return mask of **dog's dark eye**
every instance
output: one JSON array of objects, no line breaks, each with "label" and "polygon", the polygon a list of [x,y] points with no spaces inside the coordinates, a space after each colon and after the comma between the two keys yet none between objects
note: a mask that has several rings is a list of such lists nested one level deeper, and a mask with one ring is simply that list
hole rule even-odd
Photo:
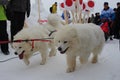
[{"label": "dog's dark eye", "polygon": [[64,44],[68,42],[66,41],[64,41]]},{"label": "dog's dark eye", "polygon": [[19,47],[20,50],[22,47]]}]

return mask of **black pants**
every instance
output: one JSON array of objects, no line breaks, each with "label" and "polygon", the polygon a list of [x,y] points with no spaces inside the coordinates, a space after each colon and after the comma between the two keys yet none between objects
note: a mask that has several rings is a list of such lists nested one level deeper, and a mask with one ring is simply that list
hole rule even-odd
[{"label": "black pants", "polygon": [[113,34],[113,22],[111,21],[112,22],[108,22],[109,32],[110,36],[114,35]]},{"label": "black pants", "polygon": [[[8,37],[7,28],[7,23],[5,19],[4,21],[0,21],[0,41],[8,41]],[[8,43],[4,44],[0,44],[1,48],[2,53],[3,52],[7,52],[8,50]]]},{"label": "black pants", "polygon": [[11,40],[13,40],[13,37],[23,28],[25,19],[25,12],[14,12],[14,14],[11,20]]},{"label": "black pants", "polygon": [[118,21],[114,26],[114,36],[119,37],[120,37],[120,23]]}]

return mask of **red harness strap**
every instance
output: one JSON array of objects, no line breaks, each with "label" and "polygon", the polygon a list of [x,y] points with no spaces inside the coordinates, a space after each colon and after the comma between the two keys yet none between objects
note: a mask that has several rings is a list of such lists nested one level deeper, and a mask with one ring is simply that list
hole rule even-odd
[{"label": "red harness strap", "polygon": [[0,41],[0,44],[10,43],[12,41]]},{"label": "red harness strap", "polygon": [[22,42],[22,40],[16,40],[14,41],[0,41],[0,44],[3,44],[15,42]]},{"label": "red harness strap", "polygon": [[32,39],[28,40],[20,40],[8,41],[0,41],[0,44],[3,44],[15,42],[18,43],[28,41],[34,41],[32,42],[36,41],[47,42],[51,42],[51,40],[41,39]]},{"label": "red harness strap", "polygon": [[34,48],[34,41],[38,41],[47,42],[52,42],[50,40],[46,40],[40,39],[42,40],[38,39],[32,39],[34,40],[30,40],[32,41],[32,46],[31,44],[32,48],[31,50],[35,49]]},{"label": "red harness strap", "polygon": [[8,41],[0,41],[0,44],[12,43],[13,42],[19,43],[23,42],[32,41],[32,45],[31,43],[32,49],[31,50],[35,49],[34,48],[34,41],[36,41],[47,42],[51,42],[51,40],[41,39],[32,39],[28,40],[20,40]]},{"label": "red harness strap", "polygon": [[32,51],[34,47],[34,41],[32,41]]}]

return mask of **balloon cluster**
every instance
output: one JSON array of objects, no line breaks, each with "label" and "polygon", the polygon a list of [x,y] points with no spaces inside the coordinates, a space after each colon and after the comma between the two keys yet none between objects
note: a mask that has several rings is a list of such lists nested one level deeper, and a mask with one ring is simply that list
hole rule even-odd
[{"label": "balloon cluster", "polygon": [[75,10],[76,6],[80,9],[78,10],[84,10],[82,11],[87,10],[92,11],[94,9],[95,3],[93,0],[89,0],[86,2],[85,2],[82,0],[64,0],[64,2],[60,3],[60,8],[63,10]]}]

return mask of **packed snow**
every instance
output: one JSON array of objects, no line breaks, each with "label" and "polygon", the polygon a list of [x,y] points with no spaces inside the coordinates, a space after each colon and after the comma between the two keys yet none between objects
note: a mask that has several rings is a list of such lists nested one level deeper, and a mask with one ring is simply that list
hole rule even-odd
[{"label": "packed snow", "polygon": [[[120,59],[120,55],[118,42],[120,42],[117,40],[112,40],[114,41],[110,41],[106,42],[106,43],[102,52],[100,56],[99,55],[99,59],[98,63],[94,64],[90,63],[90,59],[87,64],[80,64],[78,58],[77,60],[77,64],[75,72],[70,73],[66,73],[66,66],[67,68],[66,61],[66,56],[65,54],[61,54],[58,52],[57,51],[57,55],[53,57],[48,57],[47,62],[45,65],[40,65],[40,59],[41,61],[40,55],[36,53],[38,55],[33,56],[30,60],[30,62],[31,62],[29,66],[26,66],[23,61],[19,60],[18,58],[12,59],[6,62],[0,62],[0,74],[1,78],[0,80],[120,80],[120,62],[119,64]],[[11,54],[9,56],[1,55],[0,53],[0,59],[1,61],[12,57],[16,57],[13,52],[15,51],[11,50]]]}]

